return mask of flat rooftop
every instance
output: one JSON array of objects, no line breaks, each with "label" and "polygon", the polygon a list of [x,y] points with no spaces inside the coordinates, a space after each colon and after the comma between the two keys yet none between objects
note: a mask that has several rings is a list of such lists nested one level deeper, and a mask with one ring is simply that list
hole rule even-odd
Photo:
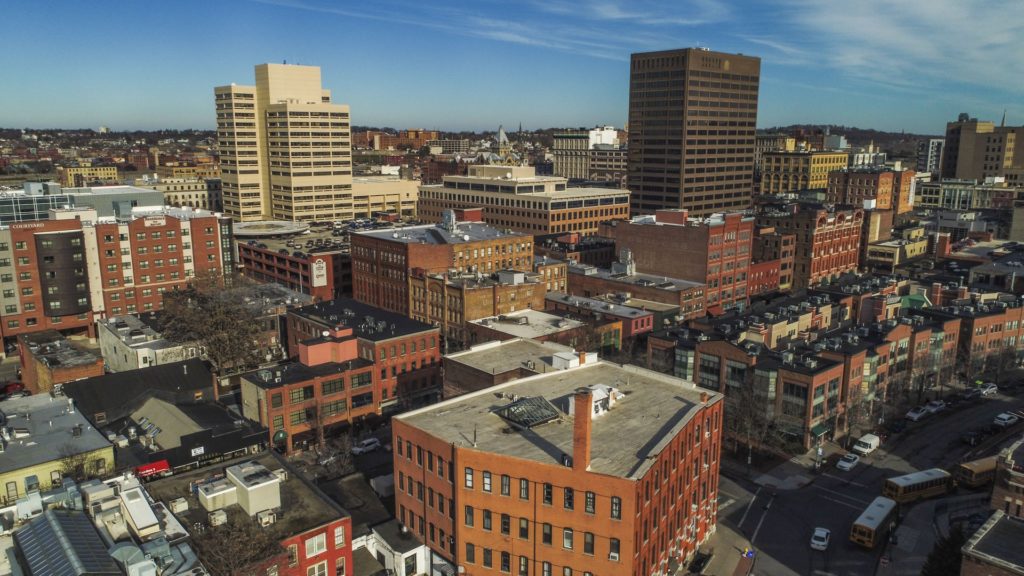
[{"label": "flat rooftop", "polygon": [[[0,460],[0,474],[9,472],[61,459],[65,446],[71,446],[79,454],[86,453],[111,446],[110,442],[77,410],[69,412],[69,400],[62,397],[53,397],[48,394],[39,394],[0,402],[0,425],[13,429],[10,441],[5,442],[5,450]],[[75,427],[80,427],[80,436],[74,436]],[[40,478],[40,482],[49,482],[49,478]]]},{"label": "flat rooftop", "polygon": [[[607,413],[594,418],[592,426],[591,472],[637,480],[647,471],[656,456],[701,409],[701,393],[709,393],[709,402],[718,402],[723,396],[696,387],[694,383],[633,366],[596,362],[569,369],[523,378],[475,392],[394,417],[441,440],[483,451],[562,467],[562,457],[573,453],[573,420],[566,411],[576,389],[597,384],[609,386],[624,394]],[[519,398],[542,397],[558,409],[558,418],[523,431],[515,431],[508,422],[494,412],[508,405],[512,394]]]},{"label": "flat rooftop", "polygon": [[151,313],[145,313],[139,316],[133,315],[123,315],[113,316],[97,322],[98,326],[109,331],[126,345],[133,348],[142,348],[159,349],[172,348],[180,345],[180,343],[173,343],[163,338],[161,332],[162,310]]},{"label": "flat rooftop", "polygon": [[95,352],[75,345],[55,330],[44,330],[44,331],[26,334],[21,336],[22,340],[33,356],[51,369],[66,368],[89,365],[102,360],[101,356]]},{"label": "flat rooftop", "polygon": [[[304,231],[287,234],[276,234],[272,236],[259,237],[251,234],[243,236],[236,236],[236,241],[247,246],[279,253],[285,251],[290,255],[298,257],[296,253],[307,254],[343,252],[349,252],[348,234],[347,230],[336,230],[332,227],[316,227]],[[236,228],[240,224],[235,224]]]},{"label": "flat rooftop", "polygon": [[635,285],[645,287],[652,287],[663,290],[672,291],[684,291],[704,286],[704,284],[675,278],[639,273],[631,274],[615,273],[608,269],[587,265],[568,266],[568,273],[595,277],[625,285]]},{"label": "flat rooftop", "polygon": [[1024,540],[1024,520],[1007,516],[1002,510],[996,510],[991,516],[964,545],[963,550],[966,555],[982,560],[986,563],[1003,569],[1012,573],[1024,573],[1024,548],[1021,544]]},{"label": "flat rooftop", "polygon": [[637,308],[598,299],[575,296],[560,292],[548,292],[545,299],[550,302],[576,307],[581,309],[623,318],[635,319],[647,316],[653,316],[653,312],[645,311]]},{"label": "flat rooftop", "polygon": [[403,315],[368,305],[350,298],[339,298],[330,301],[318,303],[296,309],[292,313],[325,325],[336,326],[341,325],[351,327],[356,337],[374,341],[379,341],[437,329],[431,325],[415,320]]},{"label": "flat rooftop", "polygon": [[534,371],[539,373],[552,370],[552,356],[557,353],[566,353],[575,354],[575,350],[571,347],[553,342],[542,342],[530,339],[519,338],[511,340],[486,342],[472,347],[468,350],[444,356],[444,364],[456,363],[465,365],[487,373],[499,374],[518,369],[530,361],[534,362]]},{"label": "flat rooftop", "polygon": [[533,237],[515,232],[507,232],[482,222],[459,222],[453,231],[448,231],[439,224],[434,224],[368,231],[353,231],[353,236],[364,236],[409,244],[421,244],[446,245],[463,244],[511,236],[527,239]]},{"label": "flat rooftop", "polygon": [[[197,497],[190,489],[191,482],[205,483],[218,477],[225,477],[225,470],[231,466],[253,461],[264,466],[271,472],[283,468],[288,472],[288,479],[280,483],[281,510],[275,523],[264,529],[272,532],[276,541],[325,524],[335,519],[349,516],[348,512],[312,485],[303,479],[272,452],[265,452],[255,457],[247,457],[225,462],[220,466],[203,468],[150,482],[147,486],[147,490],[153,499],[167,503],[179,497],[186,497],[190,509],[177,515],[184,526],[191,526],[198,522],[208,523],[208,513],[200,504]],[[245,514],[237,504],[227,507],[228,513]],[[256,522],[255,516],[251,521]]]},{"label": "flat rooftop", "polygon": [[283,387],[294,383],[303,382],[319,377],[335,374],[343,374],[351,370],[355,370],[373,365],[373,362],[362,358],[356,358],[351,361],[341,362],[331,362],[309,366],[304,365],[297,361],[293,361],[283,364],[255,370],[240,375],[240,377],[264,389],[271,389]]},{"label": "flat rooftop", "polygon": [[267,221],[238,222],[232,223],[232,232],[236,239],[242,240],[252,238],[263,238],[277,236],[290,236],[300,234],[310,229],[308,222],[269,220]]},{"label": "flat rooftop", "polygon": [[583,322],[544,312],[531,309],[527,309],[503,315],[489,317],[471,321],[469,323],[487,327],[520,338],[535,338],[580,328],[585,325]]}]

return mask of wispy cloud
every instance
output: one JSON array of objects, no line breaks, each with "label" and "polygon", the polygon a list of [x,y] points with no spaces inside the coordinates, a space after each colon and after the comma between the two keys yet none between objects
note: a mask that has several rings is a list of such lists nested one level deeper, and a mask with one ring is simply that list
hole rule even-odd
[{"label": "wispy cloud", "polygon": [[794,34],[809,39],[820,46],[820,54],[826,64],[852,77],[865,79],[894,88],[920,88],[959,85],[966,88],[988,90],[995,89],[1018,95],[1022,92],[1020,80],[1024,73],[1024,5],[1018,0],[902,0],[898,2],[883,0],[782,0],[778,4],[797,29]]}]

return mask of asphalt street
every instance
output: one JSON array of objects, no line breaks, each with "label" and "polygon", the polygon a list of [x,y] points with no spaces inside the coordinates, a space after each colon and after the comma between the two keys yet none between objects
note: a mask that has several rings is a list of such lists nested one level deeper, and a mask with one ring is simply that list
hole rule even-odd
[{"label": "asphalt street", "polygon": [[[964,444],[959,437],[968,429],[989,424],[999,412],[1024,409],[1024,399],[998,394],[965,406],[951,409],[910,425],[848,472],[843,472],[831,465],[824,464],[820,473],[807,472],[814,480],[803,488],[785,491],[759,486],[747,479],[722,479],[720,490],[720,520],[750,539],[758,553],[754,573],[777,575],[862,575],[875,573],[883,547],[865,550],[850,542],[848,537],[851,524],[874,498],[880,495],[884,480],[889,477],[934,467],[948,468],[962,461],[996,453],[1000,447],[1019,437],[1024,425],[1019,425],[974,447]],[[827,551],[813,551],[808,544],[814,527],[825,527],[832,531],[831,543]],[[918,534],[916,530],[903,529],[901,546],[913,545],[905,539],[932,536]]]}]

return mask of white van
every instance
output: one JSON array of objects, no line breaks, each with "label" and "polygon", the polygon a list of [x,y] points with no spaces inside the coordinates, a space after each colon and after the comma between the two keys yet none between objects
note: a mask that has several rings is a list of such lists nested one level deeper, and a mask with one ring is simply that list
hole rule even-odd
[{"label": "white van", "polygon": [[868,455],[880,446],[880,439],[877,435],[871,434],[864,434],[855,444],[851,450],[861,455]]}]

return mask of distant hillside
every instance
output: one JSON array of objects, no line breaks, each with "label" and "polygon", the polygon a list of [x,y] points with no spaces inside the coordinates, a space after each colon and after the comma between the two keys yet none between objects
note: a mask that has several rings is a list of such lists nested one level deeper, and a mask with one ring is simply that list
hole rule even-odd
[{"label": "distant hillside", "polygon": [[763,132],[776,132],[789,133],[802,130],[810,133],[827,130],[832,134],[843,135],[852,146],[864,146],[873,143],[894,158],[916,158],[917,144],[922,140],[932,138],[941,138],[941,135],[935,135],[915,134],[903,132],[888,132],[879,130],[837,125],[794,125],[766,128]]}]

